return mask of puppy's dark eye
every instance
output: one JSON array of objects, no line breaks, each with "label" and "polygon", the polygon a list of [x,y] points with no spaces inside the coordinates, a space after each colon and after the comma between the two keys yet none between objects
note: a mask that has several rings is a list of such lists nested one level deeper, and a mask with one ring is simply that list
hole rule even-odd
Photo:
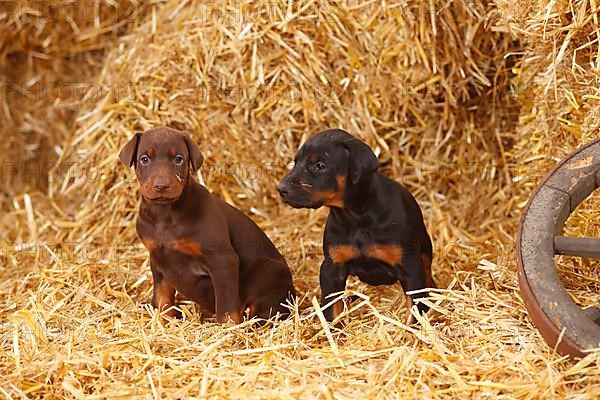
[{"label": "puppy's dark eye", "polygon": [[150,161],[149,157],[147,155],[143,155],[140,157],[140,161],[141,165],[148,165]]},{"label": "puppy's dark eye", "polygon": [[179,155],[176,155],[174,159],[174,163],[177,165],[181,165],[182,164],[184,160],[183,156]]},{"label": "puppy's dark eye", "polygon": [[324,163],[319,161],[315,163],[314,168],[315,172],[324,172],[326,169],[327,168],[325,164]]}]

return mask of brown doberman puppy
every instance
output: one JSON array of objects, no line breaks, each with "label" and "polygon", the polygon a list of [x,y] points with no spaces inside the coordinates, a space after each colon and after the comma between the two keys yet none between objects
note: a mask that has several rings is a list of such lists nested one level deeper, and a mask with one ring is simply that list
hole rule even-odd
[{"label": "brown doberman puppy", "polygon": [[[308,139],[296,155],[294,167],[277,187],[283,201],[295,208],[316,208],[327,206],[330,210],[324,233],[323,245],[325,258],[320,268],[320,282],[323,307],[331,300],[327,298],[330,294],[345,290],[347,276],[352,275],[371,285],[389,285],[400,282],[405,292],[435,287],[431,272],[432,244],[424,223],[421,211],[414,197],[401,185],[378,172],[379,164],[375,155],[368,145],[342,130],[335,129],[321,132]],[[343,311],[343,303],[339,301],[323,311],[330,322]],[[427,296],[426,290],[406,296],[409,318],[414,299]],[[420,301],[417,306],[420,313],[425,313],[429,308]]]},{"label": "brown doberman puppy", "polygon": [[229,319],[240,324],[245,311],[250,310],[248,315],[266,319],[278,313],[285,315],[290,313],[282,304],[295,296],[291,273],[284,258],[260,228],[246,215],[210,193],[193,178],[193,174],[202,164],[203,156],[194,142],[183,132],[165,127],[158,127],[135,135],[121,150],[119,158],[125,165],[134,167],[140,185],[141,199],[136,228],[138,236],[149,251],[154,286],[152,305],[162,311],[168,309],[167,314],[174,317],[175,291],[200,304],[203,310],[216,314],[217,321],[226,323]]}]

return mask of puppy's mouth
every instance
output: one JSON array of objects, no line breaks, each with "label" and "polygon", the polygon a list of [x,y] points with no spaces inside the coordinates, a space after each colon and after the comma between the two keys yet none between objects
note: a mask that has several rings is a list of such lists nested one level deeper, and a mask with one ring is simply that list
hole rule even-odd
[{"label": "puppy's mouth", "polygon": [[289,196],[281,196],[281,198],[282,202],[292,207],[297,209],[306,208],[310,208],[315,209],[319,208],[323,205],[321,201],[316,203],[312,202],[307,202],[295,200],[290,199]]},{"label": "puppy's mouth", "polygon": [[154,196],[150,197],[148,196],[144,196],[144,199],[151,202],[159,204],[167,204],[171,203],[175,201],[180,197],[178,196],[174,197],[164,196]]}]

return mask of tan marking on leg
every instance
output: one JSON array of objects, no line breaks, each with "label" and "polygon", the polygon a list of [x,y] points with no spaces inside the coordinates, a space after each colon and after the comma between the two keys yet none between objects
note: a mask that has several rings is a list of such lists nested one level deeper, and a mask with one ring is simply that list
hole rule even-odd
[{"label": "tan marking on leg", "polygon": [[248,317],[251,318],[257,315],[256,309],[256,305],[253,303],[248,306]]},{"label": "tan marking on leg", "polygon": [[375,244],[368,249],[366,253],[367,256],[384,262],[392,266],[399,264],[404,254],[404,250],[400,245],[384,244]]},{"label": "tan marking on leg", "polygon": [[344,310],[344,301],[341,299],[337,301],[332,305],[332,309],[333,319],[335,319],[340,315],[341,315]]},{"label": "tan marking on leg", "polygon": [[[175,305],[175,289],[163,280],[159,284],[154,283],[153,294],[153,306],[158,309],[161,313]],[[176,310],[170,309],[163,314],[167,316],[172,317],[176,316]]]},{"label": "tan marking on leg", "polygon": [[328,249],[329,256],[335,264],[342,265],[351,260],[359,257],[360,253],[359,249],[354,246],[348,245],[331,245]]},{"label": "tan marking on leg", "polygon": [[414,304],[413,300],[412,299],[409,295],[405,295],[406,305],[407,309],[405,317],[406,323],[409,324],[412,322],[412,317],[413,319],[412,312],[412,308]]},{"label": "tan marking on leg", "polygon": [[224,314],[226,315],[226,321],[224,322],[227,322],[227,320],[231,320],[232,321],[236,324],[240,324],[242,321],[242,317],[240,312],[236,311],[233,312]]}]

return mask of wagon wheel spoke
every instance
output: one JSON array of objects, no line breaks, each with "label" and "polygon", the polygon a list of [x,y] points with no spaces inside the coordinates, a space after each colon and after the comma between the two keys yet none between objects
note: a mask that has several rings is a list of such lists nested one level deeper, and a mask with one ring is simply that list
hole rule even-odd
[{"label": "wagon wheel spoke", "polygon": [[600,308],[597,306],[592,306],[583,309],[583,313],[589,318],[597,324],[600,325]]},{"label": "wagon wheel spoke", "polygon": [[582,257],[589,258],[600,259],[600,238],[576,237],[554,236],[554,245],[555,253],[561,255]]}]

